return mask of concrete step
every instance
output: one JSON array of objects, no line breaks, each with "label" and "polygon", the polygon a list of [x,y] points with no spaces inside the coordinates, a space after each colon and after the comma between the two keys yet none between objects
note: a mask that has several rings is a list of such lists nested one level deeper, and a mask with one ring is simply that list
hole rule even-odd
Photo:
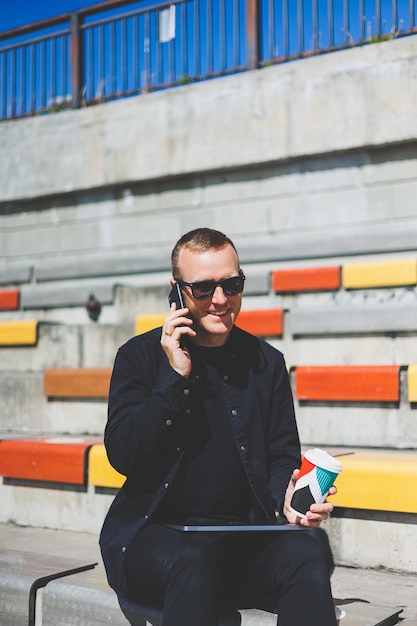
[{"label": "concrete step", "polygon": [[37,345],[25,347],[26,346],[0,346],[0,372],[40,372],[47,368],[54,367],[104,367],[112,365],[118,347],[134,335],[134,318],[131,323],[115,324],[108,325],[92,323],[85,325],[47,323],[40,320],[38,324],[38,338]]},{"label": "concrete step", "polygon": [[[413,449],[417,449],[417,430],[415,426],[414,404],[407,398],[407,388],[406,371],[401,371],[400,376],[400,388],[401,394],[399,403],[389,402],[380,403],[372,402],[299,402],[294,392],[296,413],[301,440],[304,446],[350,446],[355,447]],[[66,433],[71,435],[84,434],[99,435],[103,433],[107,417],[107,398],[47,398],[44,391],[44,372],[19,372],[11,371],[0,373],[0,390],[1,404],[0,427],[1,431],[25,432]],[[89,367],[104,367],[99,360],[88,357]],[[102,338],[97,333],[97,341]]]},{"label": "concrete step", "polygon": [[114,493],[108,493],[109,490],[101,490],[97,491],[91,486],[46,483],[40,482],[5,479],[0,486],[0,523],[12,522],[19,525],[29,525],[40,528],[45,527],[49,529],[60,529],[98,534],[105,516],[114,498]]},{"label": "concrete step", "polygon": [[71,401],[61,400],[53,400],[49,401],[44,392],[44,372],[0,372],[1,422],[1,431],[6,432],[23,433],[27,434],[41,432],[52,434],[66,433],[71,435],[84,434],[99,435],[103,434],[107,416],[107,399],[71,399]]},{"label": "concrete step", "polygon": [[[6,524],[0,526],[0,551],[18,549],[40,555],[47,561],[49,557],[61,557],[99,564],[95,569],[49,582],[37,602],[37,624],[44,626],[96,626],[100,624],[110,624],[114,626],[127,626],[127,622],[120,610],[115,593],[108,587],[99,551],[97,534],[51,530]],[[341,626],[370,626],[378,623],[387,616],[403,609],[404,626],[417,626],[417,606],[415,600],[417,592],[417,580],[415,576],[386,570],[374,570],[337,566],[332,579],[333,596],[337,605],[347,613],[341,621]],[[2,626],[19,626],[27,621],[27,589],[23,576],[7,577],[7,572],[0,559],[0,614]],[[242,626],[275,626],[277,617],[260,611],[246,610],[242,612]]]},{"label": "concrete step", "polygon": [[114,279],[108,278],[101,278],[94,281],[88,280],[70,280],[49,282],[44,284],[22,286],[22,307],[25,313],[46,321],[66,324],[89,325],[90,321],[84,305],[90,292],[102,303],[98,324],[111,325],[117,325],[131,322],[138,313],[152,313],[156,311],[168,311],[169,275],[150,275],[121,277],[116,283]]}]

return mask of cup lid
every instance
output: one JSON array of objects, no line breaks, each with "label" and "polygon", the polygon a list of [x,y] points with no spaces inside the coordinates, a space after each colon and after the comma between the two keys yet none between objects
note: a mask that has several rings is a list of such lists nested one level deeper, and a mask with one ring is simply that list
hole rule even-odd
[{"label": "cup lid", "polygon": [[307,460],[316,465],[331,472],[338,473],[342,472],[342,465],[339,460],[332,456],[328,454],[325,450],[318,448],[314,448],[306,451],[304,454]]}]

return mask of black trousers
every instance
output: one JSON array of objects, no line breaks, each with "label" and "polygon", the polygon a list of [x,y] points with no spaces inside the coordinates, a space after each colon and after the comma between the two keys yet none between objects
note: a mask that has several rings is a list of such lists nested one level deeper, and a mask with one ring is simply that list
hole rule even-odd
[{"label": "black trousers", "polygon": [[163,606],[163,626],[217,626],[220,607],[277,609],[279,626],[337,626],[330,585],[330,576],[334,565],[326,534],[321,529],[283,532],[189,533],[154,524],[142,529],[127,551],[126,570],[130,596],[146,604]]}]

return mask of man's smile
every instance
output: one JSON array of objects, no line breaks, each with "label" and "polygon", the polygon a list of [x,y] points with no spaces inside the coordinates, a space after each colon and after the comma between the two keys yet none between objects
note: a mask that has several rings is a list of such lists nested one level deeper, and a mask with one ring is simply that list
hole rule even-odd
[{"label": "man's smile", "polygon": [[230,311],[230,309],[227,309],[223,311],[208,311],[208,314],[221,317],[227,315]]}]

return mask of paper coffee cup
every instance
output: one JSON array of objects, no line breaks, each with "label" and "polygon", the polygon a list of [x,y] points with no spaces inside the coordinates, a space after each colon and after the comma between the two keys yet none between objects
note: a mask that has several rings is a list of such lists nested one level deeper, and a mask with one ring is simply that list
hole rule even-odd
[{"label": "paper coffee cup", "polygon": [[301,517],[305,517],[307,512],[312,504],[325,502],[330,487],[331,487],[342,469],[341,463],[325,451],[317,448],[306,451],[303,457],[299,475],[295,487],[290,506],[291,510]]}]

